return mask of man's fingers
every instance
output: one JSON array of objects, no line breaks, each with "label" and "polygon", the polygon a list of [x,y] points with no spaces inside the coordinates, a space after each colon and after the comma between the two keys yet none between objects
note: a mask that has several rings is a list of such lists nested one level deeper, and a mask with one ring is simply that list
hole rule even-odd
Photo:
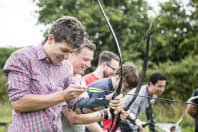
[{"label": "man's fingers", "polygon": [[65,89],[65,95],[64,96],[66,100],[68,100],[73,99],[77,97],[87,90],[87,88],[79,85],[70,85],[69,87]]}]

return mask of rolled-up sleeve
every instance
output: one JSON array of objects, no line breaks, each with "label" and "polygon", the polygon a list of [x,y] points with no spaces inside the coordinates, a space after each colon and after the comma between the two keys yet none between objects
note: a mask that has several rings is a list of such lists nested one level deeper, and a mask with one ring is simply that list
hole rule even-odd
[{"label": "rolled-up sleeve", "polygon": [[10,57],[7,61],[3,69],[4,74],[8,77],[8,81],[7,85],[8,91],[9,100],[12,101],[14,101],[24,96],[25,95],[30,93],[30,83],[31,79],[30,68],[30,63],[26,57],[24,55],[15,53],[10,56]]}]

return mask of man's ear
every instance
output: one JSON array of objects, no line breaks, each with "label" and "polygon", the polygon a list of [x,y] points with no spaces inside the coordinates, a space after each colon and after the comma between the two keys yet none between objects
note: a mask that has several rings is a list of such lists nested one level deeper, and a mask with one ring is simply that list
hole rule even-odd
[{"label": "man's ear", "polygon": [[53,44],[54,42],[54,35],[53,34],[49,34],[48,37],[48,44]]}]

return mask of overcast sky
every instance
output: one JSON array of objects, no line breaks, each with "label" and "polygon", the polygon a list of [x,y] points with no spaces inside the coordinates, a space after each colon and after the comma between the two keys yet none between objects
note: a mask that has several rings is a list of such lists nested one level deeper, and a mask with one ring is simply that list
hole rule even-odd
[{"label": "overcast sky", "polygon": [[[0,26],[0,47],[21,47],[40,44],[39,43],[43,40],[41,29],[45,28],[40,25],[36,25],[37,19],[36,14],[35,16],[34,12],[37,7],[33,4],[32,0],[0,0],[0,19],[1,17]],[[159,1],[159,0],[147,0],[150,4],[156,7],[157,7],[157,1]],[[161,0],[160,1],[164,1],[165,0]]]},{"label": "overcast sky", "polygon": [[43,34],[39,31],[43,28],[40,26],[36,26],[37,19],[35,16],[34,12],[36,8],[37,7],[33,4],[32,0],[0,0],[0,19],[1,17],[0,26],[0,46],[18,47],[22,47],[31,45],[35,45],[39,43],[43,40],[42,35]]}]

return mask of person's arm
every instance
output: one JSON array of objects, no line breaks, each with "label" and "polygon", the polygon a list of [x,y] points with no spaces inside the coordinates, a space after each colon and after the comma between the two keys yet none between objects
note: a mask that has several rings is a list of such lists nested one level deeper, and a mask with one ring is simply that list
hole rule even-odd
[{"label": "person's arm", "polygon": [[63,91],[58,92],[46,95],[39,95],[31,94],[27,94],[20,98],[14,101],[11,101],[12,106],[15,111],[18,112],[27,112],[36,111],[55,105],[61,103],[61,102],[70,100],[77,97],[86,90],[86,88],[81,86],[74,85],[70,85],[68,88]]},{"label": "person's arm", "polygon": [[101,112],[96,112],[85,114],[78,114],[73,111],[68,109],[67,105],[63,106],[63,107],[62,111],[64,115],[67,119],[72,125],[83,124],[87,124],[99,121],[101,121],[101,114],[102,116]]},{"label": "person's arm", "polygon": [[191,117],[195,119],[196,117],[196,106],[192,104],[188,104],[187,108],[187,112]]}]

